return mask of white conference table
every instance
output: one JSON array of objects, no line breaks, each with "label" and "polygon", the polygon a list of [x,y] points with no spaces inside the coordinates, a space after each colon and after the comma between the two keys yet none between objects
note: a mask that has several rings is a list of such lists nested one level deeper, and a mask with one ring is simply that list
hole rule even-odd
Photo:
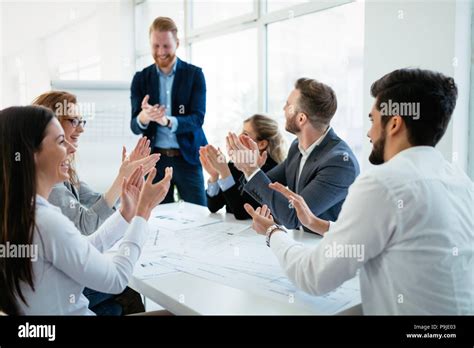
[{"label": "white conference table", "polygon": [[[307,308],[300,306],[296,306],[290,301],[279,301],[270,296],[265,296],[257,292],[231,286],[186,272],[176,272],[143,279],[134,273],[129,283],[130,287],[161,306],[176,315],[314,315],[323,314],[312,308]],[[202,216],[217,218],[221,221],[236,223],[245,227],[246,238],[257,239],[263,248],[268,249],[264,241],[264,237],[256,234],[250,227],[252,221],[237,221],[232,214],[221,213],[211,214],[207,208],[189,203],[181,202],[160,205],[154,209],[151,219],[158,214],[164,216],[178,210],[184,214],[198,214]],[[288,231],[294,239],[307,245],[316,245],[321,238],[317,235],[297,230]],[[356,303],[352,302],[350,306],[337,314],[361,315],[360,300]]]}]

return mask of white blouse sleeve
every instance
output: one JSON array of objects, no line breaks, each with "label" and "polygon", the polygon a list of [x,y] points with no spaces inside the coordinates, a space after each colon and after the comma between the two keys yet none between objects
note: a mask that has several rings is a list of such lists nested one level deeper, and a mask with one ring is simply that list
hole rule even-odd
[{"label": "white blouse sleeve", "polygon": [[119,211],[117,211],[104,221],[104,223],[98,228],[96,232],[86,237],[92,245],[94,245],[101,253],[109,249],[121,238],[122,238],[129,225],[127,221],[124,219]]},{"label": "white blouse sleeve", "polygon": [[[98,231],[88,238],[82,235],[70,220],[58,212],[50,209],[45,209],[40,211],[42,215],[38,220],[38,230],[43,246],[44,258],[55,267],[83,286],[102,292],[116,294],[122,292],[127,285],[135,264],[139,257],[148,234],[148,225],[145,219],[136,216],[129,226],[122,217],[115,214],[105,221]],[[125,229],[126,231],[118,252],[114,256],[104,255],[99,251],[104,250],[116,240],[122,236]]]}]

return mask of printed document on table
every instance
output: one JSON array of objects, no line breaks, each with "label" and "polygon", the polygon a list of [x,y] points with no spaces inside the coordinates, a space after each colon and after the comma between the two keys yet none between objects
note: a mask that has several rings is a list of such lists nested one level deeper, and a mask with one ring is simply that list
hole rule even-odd
[{"label": "printed document on table", "polygon": [[186,229],[169,229],[169,223],[165,229],[158,218],[149,224],[154,226],[139,261],[135,267],[134,276],[141,279],[158,277],[177,272],[183,272],[215,282],[272,298],[278,301],[283,301],[306,310],[311,309],[320,314],[334,314],[360,303],[360,294],[358,277],[351,279],[335,290],[323,296],[311,296],[296,288],[286,276],[280,266],[275,256],[265,244],[265,237],[257,234],[247,225],[239,223],[218,221]]}]

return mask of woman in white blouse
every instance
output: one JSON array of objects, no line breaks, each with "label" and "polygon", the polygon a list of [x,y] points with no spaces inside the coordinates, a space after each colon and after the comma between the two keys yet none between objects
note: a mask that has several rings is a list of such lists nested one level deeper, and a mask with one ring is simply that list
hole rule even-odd
[{"label": "woman in white blouse", "polygon": [[[47,200],[53,186],[58,183],[69,179],[68,156],[74,152],[74,147],[65,141],[63,128],[50,110],[42,107],[27,106],[23,107],[11,107],[0,111],[0,220],[0,244],[8,245],[10,250],[16,249],[26,251],[25,255],[18,254],[0,258],[0,310],[11,315],[34,314],[94,315],[88,308],[88,301],[82,293],[85,287],[108,293],[120,293],[126,286],[148,234],[147,221],[153,208],[163,200],[169,188],[172,172],[168,167],[164,179],[153,186],[152,181],[157,172],[153,169],[145,183],[143,177],[143,167],[139,167],[127,178],[123,179],[120,209],[107,219],[96,232],[86,237],[81,234],[70,220],[61,214],[60,209],[51,205]],[[119,250],[112,258],[101,254],[123,237]]]},{"label": "woman in white blouse", "polygon": [[[155,166],[161,154],[150,154],[150,141],[142,136],[131,153],[127,154],[125,147],[122,148],[122,162],[117,174],[105,192],[97,192],[81,179],[75,164],[75,154],[69,157],[69,179],[54,185],[48,198],[49,203],[60,208],[63,215],[69,218],[83,235],[89,235],[95,232],[103,222],[116,211],[116,204],[120,196],[122,180],[130,175],[139,165],[143,165],[145,175]],[[85,129],[86,121],[80,113],[81,109],[76,96],[68,92],[55,90],[46,92],[34,99],[33,105],[43,106],[52,110],[59,121],[64,131],[65,140],[78,149],[79,140]],[[108,294],[92,290],[86,287],[83,292],[89,301],[89,308],[98,315],[123,315],[145,311],[140,295],[129,287],[121,294]]]}]

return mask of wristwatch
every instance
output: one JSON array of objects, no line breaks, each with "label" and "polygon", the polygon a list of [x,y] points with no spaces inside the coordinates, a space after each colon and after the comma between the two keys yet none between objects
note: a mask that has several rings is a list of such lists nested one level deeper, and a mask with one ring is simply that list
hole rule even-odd
[{"label": "wristwatch", "polygon": [[265,236],[266,234],[266,244],[269,248],[270,246],[270,239],[272,234],[277,230],[279,230],[286,233],[286,230],[281,226],[277,224],[275,224],[271,226],[267,229]]},{"label": "wristwatch", "polygon": [[169,128],[171,123],[171,119],[167,118],[167,122],[166,127],[168,127]]}]

